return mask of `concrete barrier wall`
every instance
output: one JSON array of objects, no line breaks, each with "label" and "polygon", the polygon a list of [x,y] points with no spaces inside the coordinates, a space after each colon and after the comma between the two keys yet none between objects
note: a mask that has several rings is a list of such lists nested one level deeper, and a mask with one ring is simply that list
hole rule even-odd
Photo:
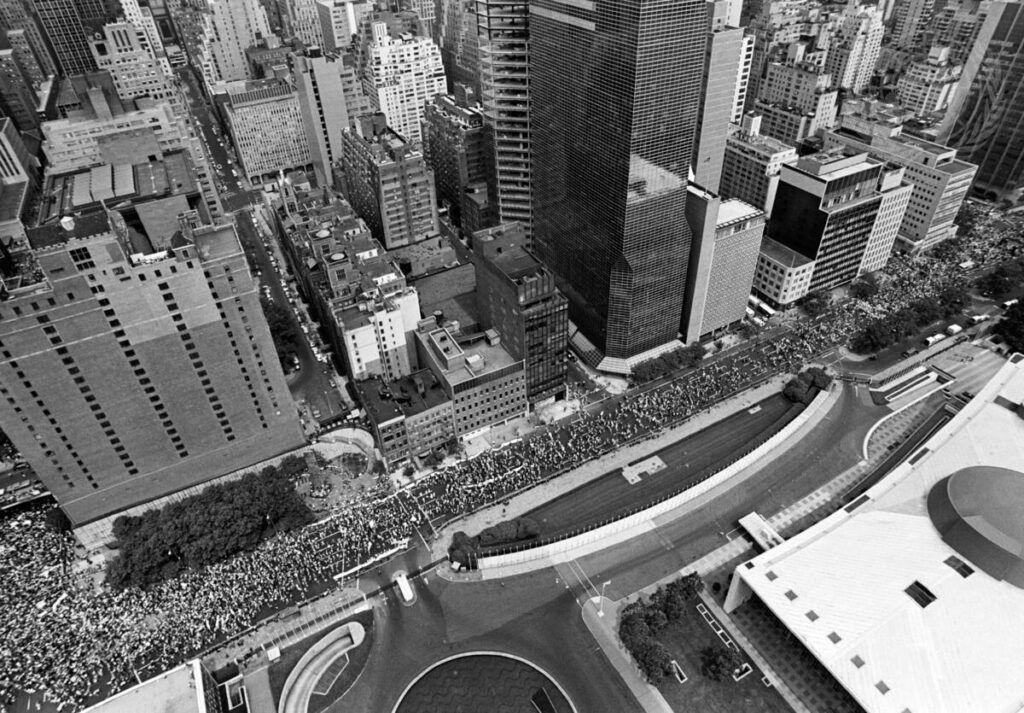
[{"label": "concrete barrier wall", "polygon": [[652,519],[669,512],[717,487],[755,463],[796,433],[820,412],[827,402],[832,389],[841,388],[838,384],[833,384],[830,390],[820,392],[806,409],[782,429],[767,440],[760,446],[723,469],[681,493],[641,511],[583,533],[541,546],[515,552],[480,558],[476,563],[480,570],[519,565],[531,561],[550,559],[600,541],[603,547],[611,546],[627,540],[646,530],[653,528]]}]

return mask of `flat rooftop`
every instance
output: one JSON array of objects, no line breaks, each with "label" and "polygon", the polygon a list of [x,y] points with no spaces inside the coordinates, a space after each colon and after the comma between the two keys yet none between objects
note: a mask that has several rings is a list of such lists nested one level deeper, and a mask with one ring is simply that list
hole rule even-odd
[{"label": "flat rooftop", "polygon": [[442,385],[435,375],[428,368],[418,371],[390,383],[391,391],[401,410],[408,417],[413,416],[434,408],[450,400]]},{"label": "flat rooftop", "polygon": [[476,281],[475,266],[471,263],[466,263],[453,268],[417,279],[412,283],[419,293],[421,306],[425,314],[429,312],[425,306],[439,303],[457,296],[473,293],[476,289]]},{"label": "flat rooftop", "polygon": [[159,161],[100,165],[78,171],[48,176],[42,192],[41,222],[99,208],[104,203],[110,206],[126,201],[134,203],[171,195],[196,193],[199,189],[194,177],[194,169],[184,150],[165,153]]},{"label": "flat rooftop", "polygon": [[385,423],[402,417],[403,413],[396,400],[392,396],[387,384],[377,378],[354,383],[362,404],[373,422],[378,424]]},{"label": "flat rooftop", "polygon": [[775,240],[765,236],[762,241],[760,252],[778,263],[790,268],[795,268],[804,266],[812,262],[812,260]]},{"label": "flat rooftop", "polygon": [[[459,384],[517,363],[518,360],[514,359],[500,344],[492,346],[484,338],[480,339],[471,343],[464,343],[456,345],[464,352],[465,360],[452,368],[444,371],[445,377],[452,386]],[[482,368],[476,371],[469,368],[465,362],[472,362],[474,357],[482,358]],[[431,339],[436,332],[441,332],[447,335],[446,330],[438,329],[431,333]]]},{"label": "flat rooftop", "polygon": [[717,221],[717,227],[722,227],[737,222],[750,219],[765,214],[762,210],[743,201],[738,199],[729,199],[722,202],[720,206]]},{"label": "flat rooftop", "polygon": [[73,238],[79,239],[98,235],[109,232],[111,228],[107,214],[103,211],[98,211],[91,213],[73,217],[73,224],[66,229],[58,220],[25,230],[31,247],[37,250],[49,248],[63,244]]}]

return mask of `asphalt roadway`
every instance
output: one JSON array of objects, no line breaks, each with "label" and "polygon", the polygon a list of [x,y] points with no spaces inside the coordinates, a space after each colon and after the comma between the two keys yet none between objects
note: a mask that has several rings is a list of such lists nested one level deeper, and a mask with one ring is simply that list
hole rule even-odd
[{"label": "asphalt roadway", "polygon": [[[290,306],[289,299],[281,284],[282,275],[274,265],[252,217],[253,203],[263,200],[258,191],[247,192],[241,180],[231,173],[232,163],[227,149],[231,139],[225,133],[219,138],[215,128],[218,124],[193,72],[182,68],[175,74],[183,84],[195,125],[199,129],[218,177],[221,198],[225,211],[234,215],[239,237],[250,263],[250,267],[260,272],[259,281],[269,287],[273,301],[286,308],[291,316],[298,341],[299,373],[290,375],[288,382],[290,392],[296,401],[305,401],[320,412],[320,421],[332,418],[344,411],[344,404],[331,383],[331,369],[316,359]],[[218,163],[222,169],[215,169]]]},{"label": "asphalt roadway", "polygon": [[526,514],[539,524],[543,536],[609,519],[623,511],[658,501],[669,494],[699,481],[717,471],[788,424],[801,411],[780,394],[758,403],[758,408],[738,412],[654,454],[666,463],[665,470],[642,476],[638,484],[630,484],[623,476],[621,470],[617,470],[561,496]]},{"label": "asphalt roadway", "polygon": [[[676,521],[663,522],[653,531],[573,562],[593,585],[588,590],[576,580],[569,582],[554,567],[500,580],[452,583],[430,573],[412,579],[419,601],[408,608],[398,603],[393,590],[386,590],[377,623],[379,636],[363,673],[350,692],[330,706],[331,713],[390,713],[403,689],[426,667],[452,654],[473,651],[496,651],[517,654],[539,665],[561,684],[581,713],[627,713],[641,710],[599,648],[582,620],[579,604],[607,581],[606,596],[615,600],[674,573],[726,542],[740,517],[754,510],[768,517],[803,497],[860,461],[863,439],[871,425],[890,411],[870,404],[861,387],[845,385],[836,406],[794,446],[765,466],[759,474]],[[412,571],[418,558],[424,565],[420,547],[364,579],[363,590],[386,584],[393,566]]]}]

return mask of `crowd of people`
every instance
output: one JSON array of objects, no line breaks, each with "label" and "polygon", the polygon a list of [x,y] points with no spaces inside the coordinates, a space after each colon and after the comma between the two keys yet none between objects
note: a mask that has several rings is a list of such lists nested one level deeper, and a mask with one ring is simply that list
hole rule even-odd
[{"label": "crowd of people", "polygon": [[44,505],[0,520],[0,602],[0,706],[6,706],[19,693],[35,693],[69,711],[128,686],[240,632],[271,611],[302,599],[340,572],[353,571],[431,531],[427,523],[439,524],[627,444],[648,437],[775,373],[792,372],[821,353],[845,342],[864,320],[897,309],[947,283],[963,259],[990,264],[1019,249],[1012,237],[1020,234],[1008,228],[1006,232],[979,230],[950,257],[893,257],[878,295],[867,305],[853,301],[831,307],[824,317],[800,322],[716,359],[672,382],[624,396],[505,447],[436,471],[403,492],[375,495],[302,530],[278,536],[255,550],[143,590],[113,591],[96,583],[101,579],[77,562],[73,537],[50,526]]}]

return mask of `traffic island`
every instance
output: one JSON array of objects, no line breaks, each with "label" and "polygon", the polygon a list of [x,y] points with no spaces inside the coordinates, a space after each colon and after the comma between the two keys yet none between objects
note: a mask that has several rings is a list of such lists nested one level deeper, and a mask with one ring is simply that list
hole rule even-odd
[{"label": "traffic island", "polygon": [[321,632],[306,638],[282,651],[280,657],[270,665],[268,673],[271,692],[279,713],[318,713],[343,696],[356,681],[365,666],[373,645],[374,615],[372,610],[359,613],[336,626],[325,635]]}]

